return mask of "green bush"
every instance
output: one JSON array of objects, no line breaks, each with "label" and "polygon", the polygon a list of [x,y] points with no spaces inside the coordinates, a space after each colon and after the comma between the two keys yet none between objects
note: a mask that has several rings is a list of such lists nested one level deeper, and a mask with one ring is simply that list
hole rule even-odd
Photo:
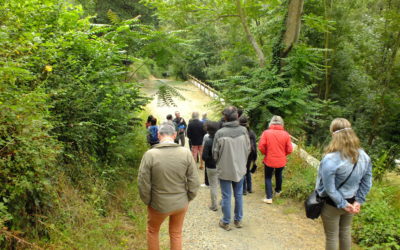
[{"label": "green bush", "polygon": [[377,183],[370,192],[366,203],[362,206],[362,210],[360,214],[354,217],[353,229],[354,231],[354,239],[362,246],[363,246],[375,249],[400,249],[400,188],[399,186],[395,186],[388,183]]},{"label": "green bush", "polygon": [[300,201],[304,201],[311,192],[315,189],[315,185],[317,173],[317,169],[309,165],[303,160],[299,156],[296,152],[289,156],[287,166],[285,167],[284,176],[285,180],[283,183],[283,188],[284,190],[283,195],[286,197],[294,198]]}]

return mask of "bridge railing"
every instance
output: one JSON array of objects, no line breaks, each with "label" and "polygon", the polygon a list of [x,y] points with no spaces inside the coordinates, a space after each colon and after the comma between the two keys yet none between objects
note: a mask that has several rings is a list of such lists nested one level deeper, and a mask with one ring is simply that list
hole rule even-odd
[{"label": "bridge railing", "polygon": [[200,89],[200,90],[208,96],[219,101],[224,104],[225,103],[223,98],[219,97],[218,91],[208,85],[195,77],[189,74],[188,75],[189,82],[190,82]]}]

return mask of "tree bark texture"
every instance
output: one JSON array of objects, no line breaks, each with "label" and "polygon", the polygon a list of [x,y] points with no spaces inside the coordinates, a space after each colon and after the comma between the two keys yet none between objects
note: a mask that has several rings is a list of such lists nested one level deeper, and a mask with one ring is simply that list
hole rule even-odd
[{"label": "tree bark texture", "polygon": [[282,55],[286,55],[285,56],[289,53],[293,46],[297,41],[299,37],[301,24],[301,17],[303,10],[304,0],[289,0],[288,11],[287,17],[286,20],[286,28],[285,32],[283,36],[283,43],[284,47],[282,53]]},{"label": "tree bark texture", "polygon": [[247,20],[244,10],[241,5],[241,0],[236,0],[236,5],[239,16],[244,30],[247,38],[248,40],[251,44],[256,53],[259,63],[260,68],[265,66],[265,57],[263,52],[252,33],[251,34],[246,18]]}]

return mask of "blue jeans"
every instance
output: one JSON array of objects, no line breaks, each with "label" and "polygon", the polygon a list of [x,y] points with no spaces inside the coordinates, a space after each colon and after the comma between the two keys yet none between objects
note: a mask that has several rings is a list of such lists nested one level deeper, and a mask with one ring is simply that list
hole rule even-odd
[{"label": "blue jeans", "polygon": [[244,178],[242,178],[239,182],[235,182],[226,180],[219,179],[221,188],[222,198],[221,207],[223,214],[222,222],[228,224],[230,223],[231,217],[231,204],[232,188],[233,190],[235,200],[234,219],[236,221],[241,221],[243,217],[243,186]]},{"label": "blue jeans", "polygon": [[275,168],[269,167],[265,165],[264,172],[265,170],[265,183],[266,193],[267,199],[272,199],[272,176],[275,169],[275,183],[276,181],[275,190],[277,192],[281,192],[282,188],[282,174],[284,167],[280,168]]}]

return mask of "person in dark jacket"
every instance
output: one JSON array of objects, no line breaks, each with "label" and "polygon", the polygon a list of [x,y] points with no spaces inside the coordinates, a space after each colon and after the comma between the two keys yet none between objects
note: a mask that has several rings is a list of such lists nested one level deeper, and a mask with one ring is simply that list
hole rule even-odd
[{"label": "person in dark jacket", "polygon": [[148,133],[147,137],[148,143],[152,146],[159,143],[158,132],[157,119],[153,117],[151,121],[151,125],[148,128]]},{"label": "person in dark jacket", "polygon": [[246,192],[251,193],[253,192],[252,187],[252,178],[250,170],[251,164],[255,162],[257,159],[257,152],[256,135],[254,131],[249,128],[248,119],[245,115],[244,115],[239,118],[239,121],[240,125],[246,127],[248,131],[250,140],[251,147],[251,151],[248,157],[246,167],[246,172],[245,179],[243,185],[243,195],[245,195],[248,193]]},{"label": "person in dark jacket", "polygon": [[[192,154],[196,162],[198,156],[201,157],[203,148],[202,144],[205,133],[203,126],[203,124],[199,119],[199,113],[197,112],[193,112],[192,114],[192,118],[189,123],[188,125],[187,134],[188,139],[189,137],[191,148]],[[200,169],[203,169],[203,163],[200,159]]]},{"label": "person in dark jacket", "polygon": [[206,126],[208,135],[205,139],[202,157],[205,163],[206,171],[208,178],[210,190],[211,202],[210,210],[214,211],[218,211],[217,204],[217,197],[218,181],[218,177],[215,160],[213,159],[212,152],[212,147],[215,134],[219,128],[219,123],[217,122],[207,121]]},{"label": "person in dark jacket", "polygon": [[181,116],[179,111],[176,111],[175,114],[175,119],[172,121],[174,122],[177,133],[177,137],[176,135],[175,143],[179,144],[179,141],[184,148],[185,144],[185,133],[187,126],[185,119],[182,117]]}]

